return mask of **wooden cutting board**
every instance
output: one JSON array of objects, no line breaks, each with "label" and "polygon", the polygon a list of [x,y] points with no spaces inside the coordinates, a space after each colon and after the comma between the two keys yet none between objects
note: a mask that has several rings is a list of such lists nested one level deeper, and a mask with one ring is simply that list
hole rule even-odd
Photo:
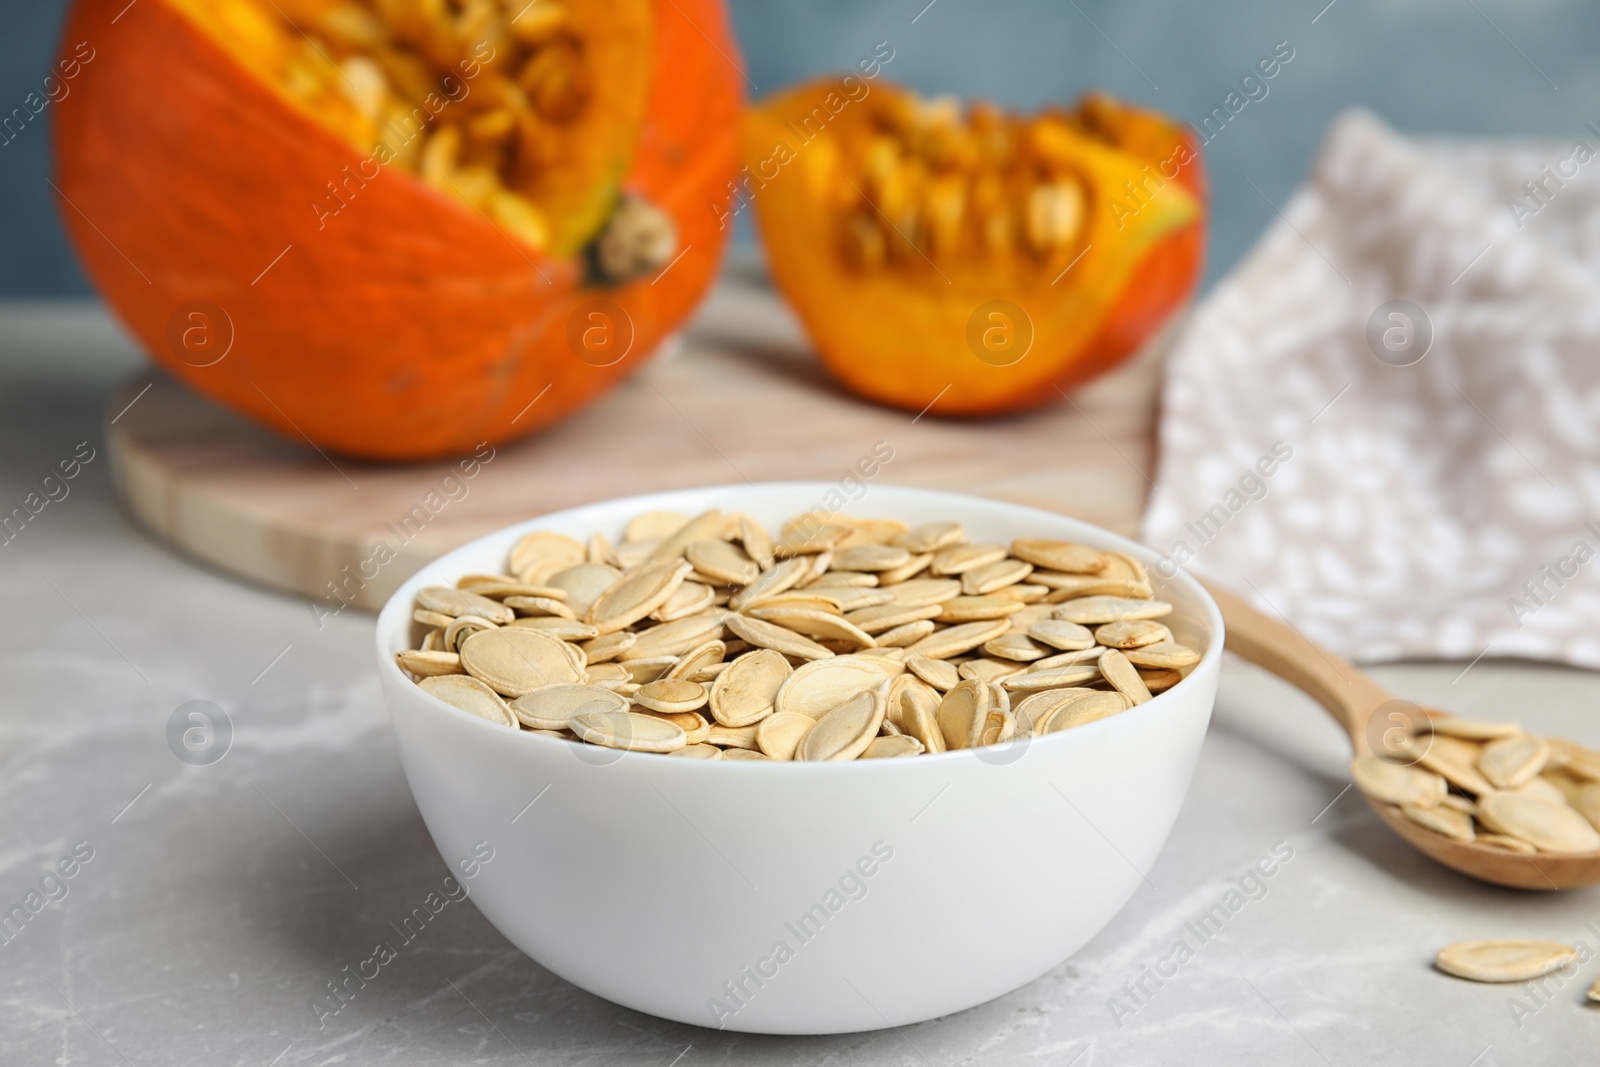
[{"label": "wooden cutting board", "polygon": [[[709,299],[685,334],[618,388],[565,422],[534,437],[500,446],[453,500],[440,486],[456,462],[388,466],[321,454],[306,442],[282,438],[215,405],[158,370],[144,371],[122,386],[107,407],[106,437],[114,482],[126,506],[155,537],[229,573],[308,598],[318,613],[377,608],[416,569],[442,552],[514,521],[606,498],[690,486],[772,480],[839,481],[881,441],[894,453],[873,480],[974,493],[1068,514],[1134,535],[1154,471],[1155,429],[1163,338],[1115,372],[1047,409],[1004,419],[953,421],[880,407],[847,394],[823,372],[779,299],[755,279],[732,272]],[[846,509],[871,514],[871,493]],[[378,565],[380,541],[395,557]],[[944,383],[929,383],[930,404]]]}]

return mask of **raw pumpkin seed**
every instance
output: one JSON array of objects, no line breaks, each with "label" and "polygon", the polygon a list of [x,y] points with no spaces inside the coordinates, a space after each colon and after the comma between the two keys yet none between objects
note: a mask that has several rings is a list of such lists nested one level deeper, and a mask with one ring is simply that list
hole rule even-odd
[{"label": "raw pumpkin seed", "polygon": [[418,683],[424,690],[457,708],[489,721],[516,728],[518,721],[502,698],[486,684],[476,678],[460,674],[423,677]]},{"label": "raw pumpkin seed", "polygon": [[534,729],[565,730],[575,715],[590,712],[610,711],[619,712],[628,710],[628,700],[613,692],[593,685],[573,684],[561,684],[538,689],[517,698],[510,703],[510,710],[524,726]]},{"label": "raw pumpkin seed", "polygon": [[1474,981],[1494,983],[1527,981],[1550,973],[1576,961],[1578,953],[1571,947],[1557,942],[1529,940],[1481,940],[1453,944],[1439,950],[1436,956],[1436,965],[1444,973]]},{"label": "raw pumpkin seed", "polygon": [[1478,769],[1496,789],[1514,789],[1532,780],[1543,768],[1548,759],[1549,749],[1543,739],[1529,734],[1520,734],[1495,740],[1484,746],[1478,758]]},{"label": "raw pumpkin seed", "polygon": [[645,565],[622,578],[595,601],[584,619],[604,634],[623,629],[643,619],[667,600],[691,570],[690,565],[674,559]]},{"label": "raw pumpkin seed", "polygon": [[779,652],[769,649],[758,649],[738,657],[718,676],[709,693],[709,711],[719,724],[732,727],[745,726],[759,721],[772,713],[778,693],[793,671],[788,662]]},{"label": "raw pumpkin seed", "polygon": [[792,760],[801,741],[816,724],[816,720],[806,715],[785,712],[772,714],[760,721],[756,736],[758,749],[774,760]]},{"label": "raw pumpkin seed", "polygon": [[859,693],[825,713],[802,739],[795,752],[795,759],[801,761],[845,761],[858,758],[877,734],[885,713],[885,694],[880,688]]},{"label": "raw pumpkin seed", "polygon": [[892,758],[917,755],[924,751],[924,745],[916,738],[906,735],[898,736],[881,736],[873,739],[862,752],[859,758],[865,759],[884,758]]},{"label": "raw pumpkin seed", "polygon": [[459,655],[453,652],[435,651],[403,651],[396,654],[396,661],[401,668],[421,677],[455,674],[463,673]]},{"label": "raw pumpkin seed", "polygon": [[568,727],[582,740],[606,747],[651,752],[669,752],[686,746],[686,732],[676,724],[655,716],[626,711],[605,711],[601,712],[587,712],[573,717]]},{"label": "raw pumpkin seed", "polygon": [[1372,754],[1364,754],[1351,761],[1351,773],[1357,787],[1368,796],[1397,805],[1411,804],[1421,806],[1437,805],[1447,793],[1445,778],[1413,766],[1404,766],[1384,760]]},{"label": "raw pumpkin seed", "polygon": [[418,608],[451,618],[467,615],[481,618],[495,624],[509,623],[516,615],[512,609],[499,602],[478,594],[445,586],[430,586],[418,591],[416,604]]},{"label": "raw pumpkin seed", "polygon": [[703,706],[707,702],[708,693],[703,685],[686,681],[663,678],[643,684],[633,697],[635,703],[650,711],[667,714],[690,712]]},{"label": "raw pumpkin seed", "polygon": [[1600,850],[1600,832],[1581,814],[1572,808],[1544,798],[1513,792],[1500,792],[1481,797],[1478,802],[1481,817],[1492,830],[1529,842],[1543,852],[1562,853],[1590,852]]},{"label": "raw pumpkin seed", "polygon": [[566,643],[541,631],[517,627],[476,631],[463,642],[460,655],[461,663],[466,672],[484,682],[501,695],[517,697],[549,685],[584,681],[581,663],[575,667],[567,651]]},{"label": "raw pumpkin seed", "polygon": [[1411,804],[1401,805],[1401,811],[1408,819],[1436,832],[1460,841],[1471,842],[1475,839],[1474,817],[1443,804],[1427,807]]}]

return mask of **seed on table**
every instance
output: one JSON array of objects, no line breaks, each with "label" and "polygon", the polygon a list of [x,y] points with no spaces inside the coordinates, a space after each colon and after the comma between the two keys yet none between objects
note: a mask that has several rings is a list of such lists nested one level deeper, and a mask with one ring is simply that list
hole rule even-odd
[{"label": "seed on table", "polygon": [[1577,961],[1577,952],[1571,947],[1557,942],[1530,940],[1480,940],[1453,944],[1439,950],[1435,962],[1440,970],[1451,975],[1479,982],[1498,983],[1527,981],[1550,973]]}]

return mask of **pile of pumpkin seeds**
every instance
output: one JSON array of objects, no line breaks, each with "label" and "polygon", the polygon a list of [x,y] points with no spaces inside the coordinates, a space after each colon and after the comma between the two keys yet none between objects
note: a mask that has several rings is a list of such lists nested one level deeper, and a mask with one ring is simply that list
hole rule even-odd
[{"label": "pile of pumpkin seeds", "polygon": [[711,510],[694,517],[660,510],[635,517],[615,545],[598,533],[584,543],[556,532],[530,532],[513,546],[504,574],[465,574],[452,586],[427,586],[416,597],[417,649],[397,653],[397,664],[443,701],[504,726],[597,745],[704,759],[821,760],[897,757],[990,745],[1071,728],[1117,714],[1179,683],[1202,655],[1178,643],[1162,620],[1173,607],[1155,598],[1145,566],[1129,555],[1066,541],[1020,538],[1008,545],[970,543],[958,521],[923,524],[810,513],[787,522],[774,537],[748,515]]},{"label": "pile of pumpkin seeds", "polygon": [[1600,850],[1600,753],[1567,740],[1534,736],[1513,723],[1484,723],[1431,712],[1417,734],[1409,735],[1391,760],[1370,753],[1357,757],[1350,766],[1355,785],[1368,797],[1397,806],[1408,819],[1446,837],[1521,853],[1578,853]]}]

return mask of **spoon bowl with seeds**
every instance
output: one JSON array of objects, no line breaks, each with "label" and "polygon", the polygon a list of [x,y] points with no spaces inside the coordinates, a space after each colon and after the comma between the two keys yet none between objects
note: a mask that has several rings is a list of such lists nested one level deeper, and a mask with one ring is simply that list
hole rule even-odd
[{"label": "spoon bowl with seeds", "polygon": [[415,803],[446,862],[494,853],[470,868],[473,904],[520,949],[584,989],[641,1011],[698,1025],[765,1033],[837,1033],[906,1025],[987,1002],[1050,971],[1100,931],[1145,882],[1182,805],[1208,726],[1221,660],[1222,620],[1201,585],[1184,575],[1153,593],[1154,553],[1111,533],[1058,515],[974,497],[889,486],[875,480],[855,502],[832,482],[693,489],[585,506],[516,525],[449,552],[401,585],[377,621],[380,680]]},{"label": "spoon bowl with seeds", "polygon": [[1516,723],[1475,722],[1401,701],[1340,657],[1310,642],[1295,627],[1266,615],[1232,593],[1207,584],[1226,622],[1228,649],[1296,686],[1321,703],[1353,742],[1352,781],[1382,820],[1412,846],[1443,865],[1482,881],[1523,889],[1550,891],[1600,884],[1600,753],[1564,739],[1548,739],[1526,732]]}]

